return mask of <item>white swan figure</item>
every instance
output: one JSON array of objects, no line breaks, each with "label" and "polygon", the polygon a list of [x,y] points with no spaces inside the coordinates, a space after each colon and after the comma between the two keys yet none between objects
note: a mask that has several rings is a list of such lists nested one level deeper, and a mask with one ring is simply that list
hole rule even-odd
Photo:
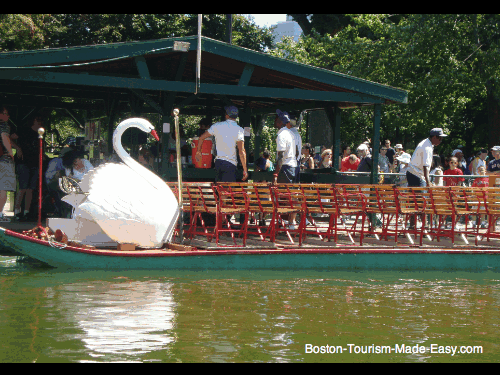
[{"label": "white swan figure", "polygon": [[122,147],[121,138],[125,130],[131,127],[136,127],[147,133],[151,133],[159,142],[158,134],[147,120],[139,118],[130,118],[120,123],[113,134],[113,148],[124,163],[106,163],[86,173],[79,184],[84,194],[70,193],[62,199],[75,207],[73,219],[79,222],[80,226],[90,222],[97,224],[107,236],[118,243],[128,243],[143,247],[161,247],[165,242],[170,241],[179,213],[179,209],[177,199],[166,183],[159,177],[133,159]]}]

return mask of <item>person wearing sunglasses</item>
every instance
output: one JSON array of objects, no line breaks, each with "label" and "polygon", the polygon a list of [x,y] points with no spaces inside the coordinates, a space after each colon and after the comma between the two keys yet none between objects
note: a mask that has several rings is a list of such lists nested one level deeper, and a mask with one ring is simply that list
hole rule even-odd
[{"label": "person wearing sunglasses", "polygon": [[[449,164],[450,168],[446,170],[442,173],[446,176],[462,176],[463,174],[462,170],[458,167],[458,158],[456,157],[451,157],[450,160]],[[459,186],[464,182],[464,178],[462,177],[453,178],[447,177],[449,178],[444,178],[444,185],[447,186]]]}]

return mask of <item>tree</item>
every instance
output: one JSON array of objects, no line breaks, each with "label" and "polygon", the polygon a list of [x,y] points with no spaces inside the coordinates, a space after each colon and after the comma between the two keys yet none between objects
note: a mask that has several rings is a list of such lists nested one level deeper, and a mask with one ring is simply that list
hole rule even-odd
[{"label": "tree", "polygon": [[[466,143],[471,150],[498,140],[487,138],[488,129],[500,129],[498,103],[499,55],[499,15],[468,15],[419,14],[402,16],[374,15],[346,15],[352,20],[333,35],[327,33],[321,34],[314,28],[296,44],[288,40],[280,44],[274,54],[380,83],[405,89],[410,93],[408,105],[394,105],[386,107],[382,123],[383,136],[399,143],[405,140],[415,141],[426,136],[432,127],[444,127],[451,135],[447,148],[451,149],[460,143]],[[351,129],[355,127],[363,133],[366,127],[370,127],[366,110],[344,111],[343,121]],[[488,97],[490,124],[476,123],[481,117],[470,117],[484,113]],[[366,134],[360,134],[354,142],[360,141]],[[356,136],[347,134],[351,139]],[[313,25],[314,15],[310,21]],[[473,139],[471,133],[477,136]],[[469,118],[464,117],[468,112]]]},{"label": "tree", "polygon": [[[0,15],[0,51],[14,51],[75,46],[146,40],[193,35],[197,35],[197,14],[9,14]],[[233,15],[233,44],[263,52],[272,46],[273,38],[270,29],[266,28],[261,29],[252,21],[241,15]],[[202,35],[219,40],[225,40],[226,26],[226,15],[220,14],[204,14]],[[60,131],[63,141],[68,134],[76,135],[81,133],[81,129],[56,111],[52,111],[51,116],[55,125],[62,127]],[[188,135],[194,134],[193,125],[197,119],[189,117],[185,120]]]},{"label": "tree", "polygon": [[[12,14],[14,15],[0,15],[0,49],[9,51],[18,50],[35,49],[47,47],[53,48],[97,44],[157,39],[162,38],[178,37],[197,34],[197,14],[64,14],[42,15]],[[259,51],[263,51],[272,46],[272,34],[269,28],[261,29],[252,21],[241,15],[233,15],[233,44]],[[226,26],[226,15],[218,14],[203,14],[202,35],[219,40],[225,40]]]}]

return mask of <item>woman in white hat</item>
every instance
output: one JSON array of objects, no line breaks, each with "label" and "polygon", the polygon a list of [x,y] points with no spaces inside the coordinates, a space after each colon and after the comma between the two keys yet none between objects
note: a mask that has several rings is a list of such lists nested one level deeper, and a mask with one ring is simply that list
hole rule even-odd
[{"label": "woman in white hat", "polygon": [[400,156],[404,153],[402,144],[399,144],[399,143],[395,145],[395,157]]},{"label": "woman in white hat", "polygon": [[399,163],[399,169],[398,173],[400,174],[396,183],[399,186],[403,187],[407,187],[408,185],[407,181],[406,172],[408,165],[411,159],[411,156],[407,153],[402,152],[402,154],[396,157],[396,159]]}]

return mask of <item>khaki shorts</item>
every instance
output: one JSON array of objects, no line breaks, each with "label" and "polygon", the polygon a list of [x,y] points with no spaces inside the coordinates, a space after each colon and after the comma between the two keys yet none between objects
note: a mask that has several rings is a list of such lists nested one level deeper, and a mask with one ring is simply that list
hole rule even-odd
[{"label": "khaki shorts", "polygon": [[15,166],[13,161],[8,161],[0,160],[0,191],[16,191],[16,183]]}]

